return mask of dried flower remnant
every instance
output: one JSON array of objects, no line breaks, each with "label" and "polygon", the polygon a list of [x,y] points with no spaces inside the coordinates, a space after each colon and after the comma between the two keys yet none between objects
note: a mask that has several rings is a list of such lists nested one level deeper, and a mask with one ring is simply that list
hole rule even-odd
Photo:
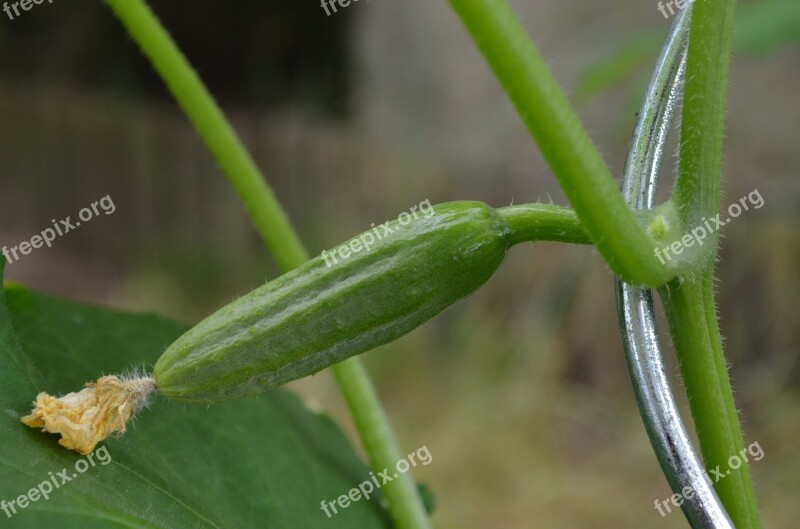
[{"label": "dried flower remnant", "polygon": [[155,380],[149,377],[121,378],[114,376],[105,376],[92,383],[87,383],[85,389],[56,398],[44,392],[37,395],[32,413],[21,419],[22,423],[33,428],[41,428],[47,432],[61,434],[59,445],[86,455],[93,451],[97,444],[113,434],[120,435],[126,431],[125,425],[137,411],[146,405],[150,394],[156,390]]}]

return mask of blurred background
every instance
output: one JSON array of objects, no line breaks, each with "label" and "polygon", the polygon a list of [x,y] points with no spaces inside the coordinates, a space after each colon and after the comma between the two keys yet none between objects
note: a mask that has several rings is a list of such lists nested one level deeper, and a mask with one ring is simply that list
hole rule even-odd
[{"label": "blurred background", "polygon": [[[152,5],[226,110],[314,255],[423,201],[481,200],[495,206],[539,200],[567,204],[552,174],[454,13],[445,0],[380,0],[355,2],[328,17],[316,0],[241,0],[236,3],[153,0]],[[651,450],[633,400],[617,328],[612,277],[598,254],[588,248],[542,244],[514,248],[497,274],[479,292],[411,334],[364,356],[405,450],[428,446],[434,461],[414,474],[437,495],[437,528],[608,527],[686,528],[682,514],[658,515],[653,502],[671,495]],[[7,267],[7,280],[72,299],[193,322],[278,274],[276,268],[216,164],[146,62],[109,11],[101,2],[44,3],[12,20],[0,19],[0,243],[13,246],[109,194],[115,205],[114,215],[102,215]],[[747,443],[758,442],[766,455],[752,466],[765,527],[794,527],[799,514],[800,458],[795,446],[800,433],[800,314],[793,303],[800,295],[800,208],[799,151],[800,17],[796,0],[743,1],[730,83],[723,206],[758,188],[765,204],[726,225],[717,269],[719,314]],[[654,3],[560,1],[512,2],[615,174],[621,174],[627,144],[648,75],[668,25]],[[328,374],[293,384],[312,408],[328,411],[356,439],[346,408]],[[677,394],[683,394],[677,366],[671,362]],[[671,174],[664,174],[665,197]]]}]

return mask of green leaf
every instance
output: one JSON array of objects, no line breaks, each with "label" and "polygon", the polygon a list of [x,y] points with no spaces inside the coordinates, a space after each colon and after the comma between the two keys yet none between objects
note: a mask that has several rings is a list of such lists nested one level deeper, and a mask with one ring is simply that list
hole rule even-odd
[{"label": "green leaf", "polygon": [[61,394],[81,389],[83,384],[103,374],[119,373],[137,365],[150,366],[167,345],[184,332],[186,327],[156,316],[127,314],[63,301],[13,286],[0,293],[0,500],[8,503],[66,468],[75,478],[53,490],[48,501],[40,498],[10,518],[0,510],[0,526],[15,528],[211,528],[268,527],[272,529],[339,528],[386,528],[391,525],[378,499],[359,500],[329,519],[321,509],[320,501],[336,499],[369,478],[369,470],[357,457],[340,430],[329,418],[309,412],[293,394],[278,389],[261,396],[211,407],[181,405],[157,398],[122,438],[101,443],[110,456],[104,465],[95,451],[95,465],[77,474],[75,463],[86,458],[57,446],[57,436],[27,428],[19,422],[40,390]]}]

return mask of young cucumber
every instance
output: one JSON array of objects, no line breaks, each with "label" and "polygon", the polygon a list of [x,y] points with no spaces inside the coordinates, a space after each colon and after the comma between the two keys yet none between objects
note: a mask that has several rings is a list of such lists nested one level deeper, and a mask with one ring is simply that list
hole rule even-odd
[{"label": "young cucumber", "polygon": [[[249,396],[312,374],[348,358],[395,339],[420,325],[481,286],[496,270],[506,254],[508,227],[495,210],[480,202],[453,202],[440,205],[404,225],[396,221],[390,222],[387,230],[379,226],[344,244],[352,248],[360,248],[354,241],[362,242],[361,250],[343,259],[340,252],[318,257],[227,305],[198,324],[170,346],[156,363],[154,373],[159,392],[167,397],[188,402],[212,402]],[[368,250],[362,246],[368,232],[376,242]]]}]

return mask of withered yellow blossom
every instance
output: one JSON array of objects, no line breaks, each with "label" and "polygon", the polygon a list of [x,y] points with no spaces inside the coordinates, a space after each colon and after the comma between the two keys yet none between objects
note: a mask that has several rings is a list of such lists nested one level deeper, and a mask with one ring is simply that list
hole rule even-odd
[{"label": "withered yellow blossom", "polygon": [[85,389],[57,398],[43,392],[37,396],[32,413],[20,420],[26,425],[33,428],[41,428],[47,432],[61,434],[59,445],[86,455],[93,451],[97,444],[112,434],[120,435],[126,431],[125,425],[133,416],[136,411],[146,404],[148,396],[156,389],[155,381],[151,378],[121,379],[115,376],[103,376],[93,383],[87,383]]}]

